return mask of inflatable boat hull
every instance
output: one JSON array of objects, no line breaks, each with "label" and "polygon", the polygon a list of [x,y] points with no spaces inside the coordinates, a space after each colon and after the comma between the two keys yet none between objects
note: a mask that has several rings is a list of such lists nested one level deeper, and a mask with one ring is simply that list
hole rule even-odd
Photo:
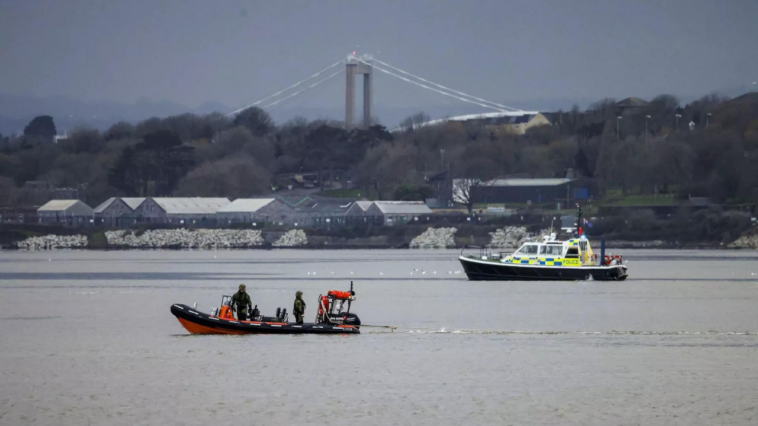
[{"label": "inflatable boat hull", "polygon": [[360,334],[359,328],[353,326],[341,325],[305,323],[300,325],[293,323],[243,321],[231,320],[213,317],[205,313],[196,310],[189,306],[181,304],[173,304],[170,311],[179,321],[186,330],[192,334],[230,334],[234,335],[249,334]]}]

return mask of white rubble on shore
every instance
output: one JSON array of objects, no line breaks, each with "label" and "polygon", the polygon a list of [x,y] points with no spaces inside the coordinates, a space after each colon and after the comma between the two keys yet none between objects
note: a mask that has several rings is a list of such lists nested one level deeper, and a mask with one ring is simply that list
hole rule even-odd
[{"label": "white rubble on shore", "polygon": [[412,240],[409,245],[410,248],[442,248],[455,247],[455,243],[454,236],[458,229],[450,227],[452,228],[429,228],[423,233]]},{"label": "white rubble on shore", "polygon": [[272,244],[272,246],[277,247],[293,247],[306,245],[308,242],[307,237],[304,231],[299,229],[294,229],[289,231],[288,231],[280,237],[277,241]]},{"label": "white rubble on shore", "polygon": [[109,245],[149,248],[175,247],[188,248],[239,248],[259,246],[263,244],[264,240],[259,230],[202,229],[189,230],[185,229],[169,229],[165,230],[149,230],[138,236],[132,231],[106,231],[105,235]]},{"label": "white rubble on shore", "polygon": [[534,236],[528,233],[525,227],[505,227],[507,228],[498,229],[494,232],[490,232],[491,237],[490,247],[497,248],[519,248],[525,242],[534,237]]},{"label": "white rubble on shore", "polygon": [[71,248],[86,247],[88,244],[88,238],[83,235],[64,236],[52,235],[47,235],[39,237],[31,237],[16,244],[19,249],[32,250],[40,250],[64,248]]},{"label": "white rubble on shore", "polygon": [[735,241],[728,245],[729,248],[738,249],[758,249],[758,233],[754,233],[753,235],[744,235]]}]

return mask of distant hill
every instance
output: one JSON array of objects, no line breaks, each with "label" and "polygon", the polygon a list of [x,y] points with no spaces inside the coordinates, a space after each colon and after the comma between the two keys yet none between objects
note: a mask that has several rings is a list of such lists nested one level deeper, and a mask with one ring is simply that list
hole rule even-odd
[{"label": "distant hill", "polygon": [[722,104],[722,108],[752,108],[758,106],[758,92],[749,92],[725,102]]},{"label": "distant hill", "polygon": [[[34,97],[0,94],[0,133],[7,135],[21,132],[31,119],[39,115],[52,115],[59,132],[69,131],[77,126],[86,126],[104,130],[116,122],[123,121],[135,123],[151,117],[164,117],[185,113],[208,114],[214,112],[226,113],[234,109],[220,103],[210,101],[193,108],[169,101],[156,101],[144,99],[132,104],[109,101],[85,101],[65,96]],[[442,103],[437,105],[417,106],[395,106],[375,105],[374,114],[384,126],[394,128],[406,117],[422,111],[433,119],[439,119],[458,115],[482,113],[494,111],[473,105],[454,103]],[[323,119],[340,121],[344,119],[344,106],[315,107],[311,106],[287,106],[270,110],[271,117],[279,124],[298,116],[304,117],[310,120]],[[546,99],[508,103],[525,110],[552,111],[560,109],[568,110],[577,102],[582,109],[594,100],[588,99]],[[362,116],[359,106],[356,113],[359,120]]]},{"label": "distant hill", "polygon": [[105,129],[119,121],[135,122],[155,116],[162,117],[189,112],[197,112],[201,113],[212,112],[214,108],[223,109],[223,105],[211,103],[206,103],[194,110],[185,106],[167,101],[154,101],[143,99],[133,104],[125,104],[109,101],[100,101],[88,102],[64,96],[38,97],[0,94],[0,133],[7,135],[20,132],[29,121],[36,116],[45,114],[53,117],[59,133],[84,125],[100,129]]},{"label": "distant hill", "polygon": [[714,110],[714,123],[726,128],[732,128],[742,133],[749,128],[758,115],[758,92],[749,92],[728,101],[722,103]]}]

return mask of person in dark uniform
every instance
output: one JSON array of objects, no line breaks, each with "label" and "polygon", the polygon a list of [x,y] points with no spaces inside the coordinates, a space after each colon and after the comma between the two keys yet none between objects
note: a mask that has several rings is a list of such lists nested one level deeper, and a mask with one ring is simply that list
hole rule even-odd
[{"label": "person in dark uniform", "polygon": [[238,320],[242,321],[248,319],[248,308],[252,307],[251,297],[246,292],[246,286],[240,283],[238,292],[233,295],[231,301],[231,305],[233,309],[236,309],[237,315]]},{"label": "person in dark uniform", "polygon": [[297,324],[303,324],[303,320],[306,307],[306,304],[302,298],[303,292],[301,291],[296,291],[296,298],[294,302],[293,313],[295,315]]}]

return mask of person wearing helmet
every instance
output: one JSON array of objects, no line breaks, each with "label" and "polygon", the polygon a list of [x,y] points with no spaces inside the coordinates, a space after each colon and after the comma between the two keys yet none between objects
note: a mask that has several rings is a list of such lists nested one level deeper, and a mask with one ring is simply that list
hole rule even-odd
[{"label": "person wearing helmet", "polygon": [[297,324],[303,324],[304,313],[306,308],[306,304],[302,298],[303,292],[298,290],[296,293],[296,298],[294,302],[293,313],[296,318]]},{"label": "person wearing helmet", "polygon": [[252,306],[251,298],[246,292],[246,286],[240,283],[238,292],[233,295],[231,301],[231,306],[236,309],[237,315],[238,320],[242,321],[248,319],[248,308]]}]

